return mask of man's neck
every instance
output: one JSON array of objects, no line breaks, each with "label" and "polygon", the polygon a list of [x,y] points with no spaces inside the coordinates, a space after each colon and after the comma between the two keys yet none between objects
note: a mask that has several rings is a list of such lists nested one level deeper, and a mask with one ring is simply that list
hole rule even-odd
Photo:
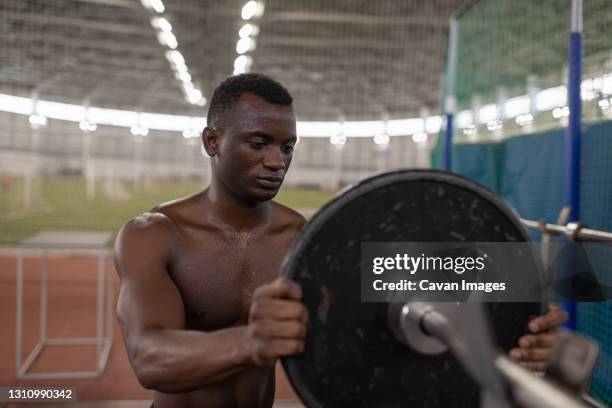
[{"label": "man's neck", "polygon": [[270,218],[271,208],[271,200],[265,201],[250,201],[238,196],[225,187],[222,183],[213,179],[210,185],[205,192],[205,200],[209,203],[208,216],[212,222],[226,226],[238,232],[248,232],[267,224]]}]

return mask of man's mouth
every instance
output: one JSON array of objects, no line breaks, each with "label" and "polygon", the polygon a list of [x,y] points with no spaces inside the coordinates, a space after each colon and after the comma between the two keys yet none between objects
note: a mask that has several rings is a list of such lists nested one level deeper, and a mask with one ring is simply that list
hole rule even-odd
[{"label": "man's mouth", "polygon": [[264,177],[259,177],[256,179],[259,185],[265,188],[278,188],[281,184],[283,180],[281,177],[271,176],[268,176]]}]

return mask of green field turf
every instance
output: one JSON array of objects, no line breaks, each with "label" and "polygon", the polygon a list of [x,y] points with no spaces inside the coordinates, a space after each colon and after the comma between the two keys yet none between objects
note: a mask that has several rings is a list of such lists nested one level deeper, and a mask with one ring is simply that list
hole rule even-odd
[{"label": "green field turf", "polygon": [[[96,189],[96,198],[92,200],[87,199],[85,181],[78,178],[53,178],[40,181],[39,193],[31,209],[23,210],[23,186],[21,180],[14,180],[9,189],[4,188],[0,202],[0,246],[13,246],[35,233],[45,230],[101,230],[116,231],[127,220],[163,202],[194,193],[202,189],[202,184],[194,182],[150,182],[142,192],[134,192],[132,186],[126,183],[119,185],[119,198],[111,199],[105,196],[103,183],[98,183]],[[285,188],[279,194],[275,200],[292,208],[313,211],[317,209],[333,196],[334,192]]]}]

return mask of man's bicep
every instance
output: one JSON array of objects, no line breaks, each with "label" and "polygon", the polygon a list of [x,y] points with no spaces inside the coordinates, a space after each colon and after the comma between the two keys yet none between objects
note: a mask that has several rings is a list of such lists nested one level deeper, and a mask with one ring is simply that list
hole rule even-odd
[{"label": "man's bicep", "polygon": [[170,256],[169,239],[167,227],[157,222],[146,219],[136,219],[125,225],[118,235],[115,250],[115,264],[121,279],[121,287],[117,307],[117,311],[124,335],[129,336],[136,334],[149,327],[172,329],[180,329],[184,327],[184,310],[182,301],[179,291],[167,273],[167,264]]},{"label": "man's bicep", "polygon": [[117,314],[124,332],[139,332],[148,328],[173,329],[183,329],[185,324],[184,311],[181,297],[176,287],[168,276],[133,279],[127,277],[122,280],[117,307]]}]

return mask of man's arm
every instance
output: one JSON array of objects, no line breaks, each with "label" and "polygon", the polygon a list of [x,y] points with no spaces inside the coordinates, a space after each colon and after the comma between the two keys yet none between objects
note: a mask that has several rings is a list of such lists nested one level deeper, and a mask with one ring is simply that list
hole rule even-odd
[{"label": "man's arm", "polygon": [[[187,392],[229,377],[247,366],[268,364],[278,357],[299,352],[305,326],[302,322],[304,310],[299,303],[291,299],[297,294],[290,284],[283,285],[277,290],[263,297],[289,304],[281,322],[269,311],[259,313],[261,317],[253,318],[249,326],[230,328],[208,333],[185,330],[184,306],[178,290],[168,275],[167,266],[170,260],[174,227],[171,220],[161,214],[147,214],[128,222],[121,230],[117,237],[115,249],[115,264],[121,279],[121,288],[117,308],[117,313],[130,361],[140,382],[144,387],[164,392]],[[261,329],[260,321],[270,321],[274,323],[275,334]]]}]

